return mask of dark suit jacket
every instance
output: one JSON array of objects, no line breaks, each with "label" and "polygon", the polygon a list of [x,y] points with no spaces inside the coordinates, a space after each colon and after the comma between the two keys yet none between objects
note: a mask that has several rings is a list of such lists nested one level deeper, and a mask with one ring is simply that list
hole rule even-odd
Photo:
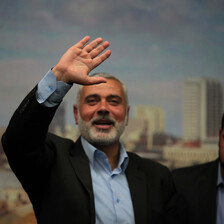
[{"label": "dark suit jacket", "polygon": [[173,171],[173,175],[176,187],[178,194],[178,209],[181,214],[185,216],[187,223],[192,224],[196,224],[200,223],[207,224],[216,224],[216,204],[217,180],[218,164],[218,160],[215,161],[195,166],[184,168],[178,169]]},{"label": "dark suit jacket", "polygon": [[[71,140],[62,138],[48,133],[48,126],[52,119],[57,108],[48,108],[41,105],[36,102],[35,93],[35,88],[23,101],[14,114],[5,133],[2,138],[2,143],[10,165],[12,169],[28,194],[32,203],[38,223],[43,224],[95,223],[95,216],[94,199],[89,162],[81,144],[80,139],[75,143]],[[176,194],[171,173],[163,166],[150,160],[141,158],[133,153],[129,153],[130,161],[126,170],[126,174],[131,194],[133,204],[136,224],[142,224],[146,223],[155,224],[176,223],[175,196]]]}]

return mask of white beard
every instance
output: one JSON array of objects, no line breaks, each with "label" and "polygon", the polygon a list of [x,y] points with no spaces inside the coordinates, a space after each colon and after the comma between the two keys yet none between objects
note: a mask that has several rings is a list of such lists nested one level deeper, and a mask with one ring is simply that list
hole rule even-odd
[{"label": "white beard", "polygon": [[[123,121],[119,123],[114,120],[114,119],[107,116],[98,116],[88,122],[84,121],[81,117],[79,112],[78,115],[78,119],[79,129],[81,136],[87,140],[90,143],[94,145],[101,145],[105,146],[110,145],[118,141],[119,141],[120,137],[122,134],[124,132],[127,120],[127,115],[124,120],[125,121]],[[114,126],[108,130],[101,129],[97,129],[97,128],[93,126],[94,121],[98,119],[108,119],[114,123]]]}]

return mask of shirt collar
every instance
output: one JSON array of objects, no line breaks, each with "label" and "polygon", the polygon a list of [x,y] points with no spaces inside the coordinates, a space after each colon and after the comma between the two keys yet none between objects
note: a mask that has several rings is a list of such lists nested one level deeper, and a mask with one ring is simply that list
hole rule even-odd
[{"label": "shirt collar", "polygon": [[224,180],[221,173],[221,164],[219,161],[218,168],[218,172],[217,185],[218,187],[221,183],[222,184],[224,185]]},{"label": "shirt collar", "polygon": [[122,169],[122,172],[125,172],[126,169],[129,161],[129,158],[127,153],[123,144],[120,143],[120,154],[118,166],[119,167]]},{"label": "shirt collar", "polygon": [[[98,151],[102,152],[96,148],[92,145],[86,140],[82,137],[81,138],[81,142],[84,149],[85,153],[87,156],[91,164],[94,166],[95,159],[95,155],[97,151]],[[120,144],[120,154],[118,166],[119,167],[122,169],[122,172],[125,172],[126,169],[129,161],[129,158],[124,146],[121,142]]]}]

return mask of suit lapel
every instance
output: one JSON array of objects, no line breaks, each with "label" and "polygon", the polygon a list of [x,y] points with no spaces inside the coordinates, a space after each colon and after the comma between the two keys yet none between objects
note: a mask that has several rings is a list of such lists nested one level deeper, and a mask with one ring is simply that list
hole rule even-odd
[{"label": "suit lapel", "polygon": [[126,170],[126,174],[132,199],[135,217],[135,223],[138,224],[143,224],[147,222],[147,211],[146,182],[145,176],[138,168],[137,164],[133,161],[131,156],[129,155],[130,160],[128,166]]},{"label": "suit lapel", "polygon": [[90,199],[91,213],[91,223],[95,223],[95,210],[94,199],[92,183],[91,174],[89,165],[89,161],[86,155],[82,146],[80,138],[79,138],[76,143],[74,147],[71,149],[70,154],[70,158],[71,164],[77,176],[84,187],[88,193]]}]

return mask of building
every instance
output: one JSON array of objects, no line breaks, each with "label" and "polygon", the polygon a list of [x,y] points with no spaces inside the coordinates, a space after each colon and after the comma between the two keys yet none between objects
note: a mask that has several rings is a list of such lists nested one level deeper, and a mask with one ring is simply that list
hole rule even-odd
[{"label": "building", "polygon": [[127,150],[128,151],[132,151],[134,150],[136,146],[136,142],[137,142],[140,140],[141,134],[144,129],[145,122],[143,119],[131,118],[130,118],[128,122],[128,126],[126,126],[125,130],[121,137],[121,140]]},{"label": "building", "polygon": [[146,135],[148,136],[148,141],[147,139],[149,149],[152,148],[153,144],[153,137],[154,133],[164,133],[165,131],[165,114],[163,109],[159,107],[153,106],[139,105],[134,107],[133,116],[135,118],[144,120],[144,123],[147,124],[147,127],[144,127],[147,131]]},{"label": "building", "polygon": [[200,164],[212,161],[218,158],[218,145],[214,143],[208,143],[202,144],[199,149],[199,147],[187,147],[182,145],[184,144],[180,143],[178,144],[169,146],[165,146],[163,149],[163,159],[168,162],[165,165],[171,169],[172,170],[173,169]]},{"label": "building", "polygon": [[220,82],[216,80],[203,77],[194,77],[186,80],[184,84],[184,117],[183,121],[184,127],[184,138],[185,142],[204,141],[202,142],[213,141],[211,140],[217,141],[218,133],[220,126],[221,119],[223,106],[222,105],[222,88]]},{"label": "building", "polygon": [[8,188],[4,188],[1,193],[1,201],[5,202],[7,205],[8,210],[12,210],[21,205],[30,204],[30,200],[29,200],[28,196],[22,188],[12,187],[6,187]]}]

